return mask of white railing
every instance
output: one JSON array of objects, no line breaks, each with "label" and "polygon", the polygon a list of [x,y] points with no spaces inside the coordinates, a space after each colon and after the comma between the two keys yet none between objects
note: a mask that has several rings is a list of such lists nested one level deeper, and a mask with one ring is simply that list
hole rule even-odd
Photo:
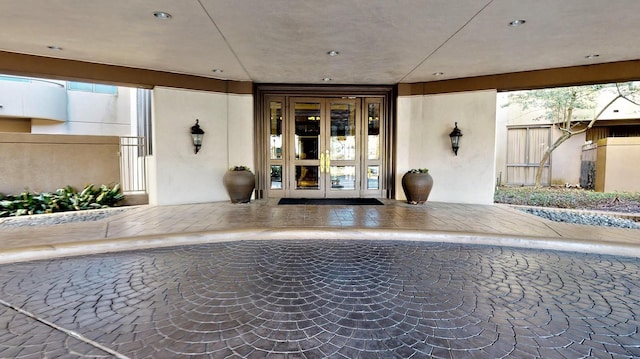
[{"label": "white railing", "polygon": [[121,184],[123,193],[146,193],[146,160],[145,137],[120,137],[120,154]]}]

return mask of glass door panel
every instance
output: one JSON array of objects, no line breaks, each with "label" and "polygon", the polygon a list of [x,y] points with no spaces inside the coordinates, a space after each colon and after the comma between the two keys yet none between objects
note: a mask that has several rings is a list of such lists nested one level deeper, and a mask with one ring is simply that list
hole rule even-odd
[{"label": "glass door panel", "polygon": [[324,137],[323,122],[323,105],[320,99],[291,98],[291,111],[290,122],[292,126],[292,131],[291,141],[293,145],[290,161],[290,166],[293,170],[289,188],[290,195],[298,197],[324,197],[324,187],[325,160],[322,141]]},{"label": "glass door panel", "polygon": [[271,165],[270,178],[270,189],[276,190],[280,190],[283,189],[282,176],[282,165]]},{"label": "glass door panel", "polygon": [[367,124],[368,122],[367,131],[367,159],[372,160],[380,160],[380,103],[368,103],[367,106],[368,115]]},{"label": "glass door panel", "polygon": [[379,166],[368,166],[367,173],[367,190],[378,190],[380,189],[380,185]]},{"label": "glass door panel", "polygon": [[291,97],[270,103],[269,114],[271,118],[269,143],[270,155],[270,193],[279,196],[304,197],[382,197],[383,193],[382,183],[384,150],[382,102],[382,98],[316,98]]},{"label": "glass door panel", "polygon": [[295,178],[296,190],[319,190],[320,179],[319,174],[319,166],[297,165],[295,170],[296,176]]},{"label": "glass door panel", "polygon": [[294,108],[295,114],[295,159],[319,159],[318,155],[320,147],[320,103],[296,103]]},{"label": "glass door panel", "polygon": [[268,120],[266,128],[269,136],[267,140],[266,145],[268,152],[265,157],[268,159],[269,182],[267,184],[268,197],[281,197],[285,196],[285,184],[283,180],[286,174],[285,154],[287,149],[286,132],[287,125],[285,122],[286,115],[285,108],[285,99],[282,97],[270,97],[266,103],[268,104],[265,109],[265,115]]},{"label": "glass door panel", "polygon": [[327,126],[328,140],[327,138],[326,161],[328,181],[331,185],[327,192],[327,197],[359,197],[360,193],[359,173],[358,169],[359,163],[360,130],[359,117],[359,99],[331,99],[327,107],[329,120]]},{"label": "glass door panel", "polygon": [[282,135],[282,103],[278,101],[270,101],[270,159],[282,159],[283,136]]},{"label": "glass door panel", "polygon": [[369,197],[384,197],[382,185],[383,171],[384,145],[384,133],[383,129],[385,125],[383,107],[383,103],[381,98],[366,98],[364,101],[364,111],[366,111],[366,115],[364,119],[365,127],[364,131],[366,132],[363,137],[365,144],[361,147],[367,152],[363,155],[364,159],[362,167],[366,169],[366,178],[363,184],[362,196]]},{"label": "glass door panel", "polygon": [[332,103],[330,111],[330,126],[331,130],[330,143],[330,160],[355,160],[356,156],[356,131],[355,104]]},{"label": "glass door panel", "polygon": [[356,166],[330,166],[331,186],[331,190],[356,190]]}]

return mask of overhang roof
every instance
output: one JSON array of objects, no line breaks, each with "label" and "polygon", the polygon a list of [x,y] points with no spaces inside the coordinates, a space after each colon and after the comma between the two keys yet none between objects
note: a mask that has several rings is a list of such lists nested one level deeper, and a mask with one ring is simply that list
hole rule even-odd
[{"label": "overhang roof", "polygon": [[[0,13],[0,51],[151,70],[209,78],[259,83],[338,84],[382,84],[417,83],[536,70],[608,63],[640,59],[640,0],[349,0],[312,1],[290,0],[111,0],[107,1],[83,0],[21,0],[5,2]],[[161,20],[153,15],[157,10],[171,14],[171,19]],[[522,26],[509,26],[512,20],[527,20]],[[328,55],[333,50],[340,52],[336,57]]]}]

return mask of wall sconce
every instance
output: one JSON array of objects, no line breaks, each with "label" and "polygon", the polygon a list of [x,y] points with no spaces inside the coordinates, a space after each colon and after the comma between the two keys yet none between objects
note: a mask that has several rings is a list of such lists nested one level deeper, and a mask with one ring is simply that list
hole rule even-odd
[{"label": "wall sconce", "polygon": [[197,154],[201,148],[203,136],[205,132],[200,128],[198,119],[196,119],[196,123],[195,125],[191,127],[191,134],[195,151],[194,153]]},{"label": "wall sconce", "polygon": [[463,136],[461,131],[457,126],[457,122],[455,122],[455,127],[449,135],[451,141],[452,149],[455,155],[457,156],[457,154],[459,147],[460,138]]}]

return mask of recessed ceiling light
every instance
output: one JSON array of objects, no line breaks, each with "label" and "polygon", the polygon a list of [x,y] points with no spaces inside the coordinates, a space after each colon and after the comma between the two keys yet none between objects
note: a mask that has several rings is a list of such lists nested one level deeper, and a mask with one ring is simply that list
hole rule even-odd
[{"label": "recessed ceiling light", "polygon": [[332,56],[336,56],[340,54],[338,51],[332,50],[330,51],[329,52],[328,50],[327,55],[334,57]]},{"label": "recessed ceiling light", "polygon": [[442,76],[445,74],[442,72],[434,72],[432,75],[437,77]]},{"label": "recessed ceiling light", "polygon": [[157,11],[153,12],[153,14],[157,19],[166,20],[171,19],[172,17],[172,15],[166,12],[162,11]]},{"label": "recessed ceiling light", "polygon": [[63,48],[58,46],[51,45],[46,47],[48,48],[48,49],[56,51],[60,51],[64,49]]},{"label": "recessed ceiling light", "polygon": [[592,59],[596,58],[600,56],[599,54],[589,54],[591,55],[586,55],[585,58],[588,59]]},{"label": "recessed ceiling light", "polygon": [[509,26],[514,27],[516,27],[522,25],[526,23],[526,20],[522,19],[517,19],[519,20],[514,20],[510,22],[509,21]]},{"label": "recessed ceiling light", "polygon": [[322,79],[322,81],[327,82],[331,81],[332,79],[330,77],[326,77]]},{"label": "recessed ceiling light", "polygon": [[223,70],[219,69],[214,69],[211,71],[218,74],[223,72]]}]

